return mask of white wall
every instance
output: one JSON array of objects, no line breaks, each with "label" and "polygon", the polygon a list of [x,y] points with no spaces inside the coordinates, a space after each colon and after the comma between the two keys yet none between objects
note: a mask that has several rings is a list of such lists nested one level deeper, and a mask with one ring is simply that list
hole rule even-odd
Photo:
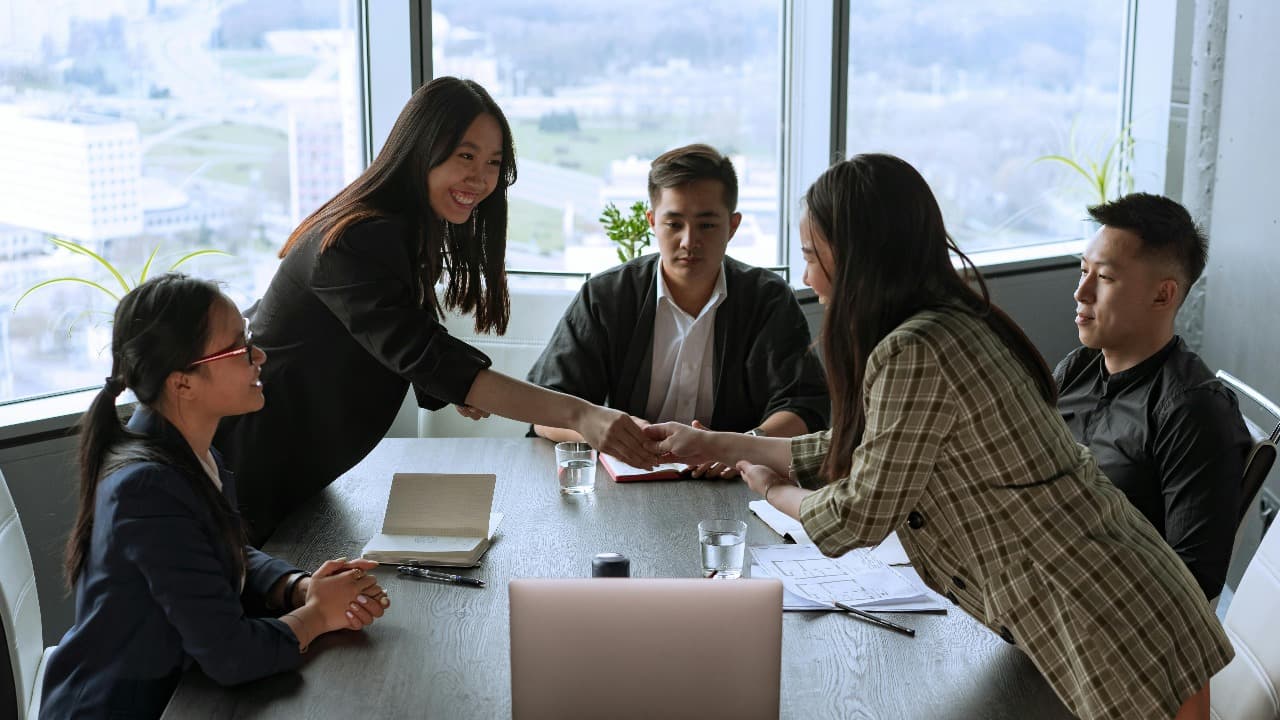
[{"label": "white wall", "polygon": [[[1280,325],[1276,310],[1280,294],[1280,186],[1280,86],[1276,77],[1280,64],[1280,4],[1273,0],[1230,0],[1211,230],[1209,265],[1207,269],[1202,354],[1209,367],[1226,369],[1274,400],[1280,401],[1280,374],[1275,370],[1280,351]],[[1244,551],[1233,566],[1229,584],[1238,576],[1257,541],[1260,524],[1252,516]],[[1280,480],[1273,471],[1266,487],[1280,495]]]}]

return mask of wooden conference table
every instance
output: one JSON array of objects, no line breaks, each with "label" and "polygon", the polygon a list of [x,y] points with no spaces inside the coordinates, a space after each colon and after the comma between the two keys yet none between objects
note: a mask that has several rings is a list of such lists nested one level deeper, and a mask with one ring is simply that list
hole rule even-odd
[{"label": "wooden conference table", "polygon": [[[486,580],[488,588],[476,589],[399,577],[391,567],[375,571],[394,602],[388,614],[365,631],[330,634],[314,642],[302,669],[229,689],[218,687],[197,669],[186,674],[167,708],[164,718],[509,718],[510,692],[507,580],[522,577],[588,577],[593,554],[614,550],[630,557],[633,577],[700,577],[696,522],[711,517],[735,517],[748,522],[748,544],[780,543],[778,536],[747,510],[753,495],[741,481],[698,481],[615,484],[601,467],[593,496],[565,497],[558,493],[552,444],[540,439],[386,439],[362,462],[288,519],[264,549],[310,570],[331,557],[358,556],[365,542],[379,529],[393,472],[489,472],[498,476],[493,508],[505,514],[498,537],[478,569],[464,571]],[[913,639],[837,613],[784,613],[781,718],[1066,718],[1071,717],[1027,657],[954,607],[947,615],[890,615],[918,629]]]}]

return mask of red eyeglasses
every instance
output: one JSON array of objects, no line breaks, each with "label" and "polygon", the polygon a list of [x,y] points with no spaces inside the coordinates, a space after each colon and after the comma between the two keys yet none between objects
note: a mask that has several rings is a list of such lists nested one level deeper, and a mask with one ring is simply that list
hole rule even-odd
[{"label": "red eyeglasses", "polygon": [[193,367],[225,358],[241,355],[245,355],[249,364],[253,366],[253,358],[255,347],[251,330],[246,319],[245,328],[245,345],[207,355],[192,362],[188,367]]}]

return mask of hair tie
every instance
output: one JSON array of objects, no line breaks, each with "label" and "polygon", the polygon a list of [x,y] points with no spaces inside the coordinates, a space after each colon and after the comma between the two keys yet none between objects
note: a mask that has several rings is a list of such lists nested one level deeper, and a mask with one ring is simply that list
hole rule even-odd
[{"label": "hair tie", "polygon": [[118,397],[126,388],[126,384],[121,380],[111,376],[107,376],[105,380],[103,391],[107,392],[112,397]]}]

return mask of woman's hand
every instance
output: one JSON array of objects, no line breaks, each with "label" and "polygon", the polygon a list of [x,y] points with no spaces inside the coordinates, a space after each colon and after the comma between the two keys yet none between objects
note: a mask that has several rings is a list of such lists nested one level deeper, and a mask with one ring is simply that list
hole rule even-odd
[{"label": "woman's hand", "polygon": [[457,412],[464,417],[474,420],[480,420],[489,417],[490,413],[480,409],[467,405],[459,405],[455,404],[454,406]]},{"label": "woman's hand", "polygon": [[[350,605],[349,610],[359,625],[350,626],[350,629],[357,630],[371,624],[375,619],[380,617],[391,604],[389,597],[383,588],[376,583],[366,588],[356,597],[356,601]],[[378,566],[374,561],[360,559],[349,561],[343,558],[336,561],[343,564],[338,566],[338,570],[359,568],[367,572]],[[299,605],[304,604],[307,597],[305,593],[309,588],[309,582],[312,578],[304,578],[299,584],[300,588],[305,582],[307,587],[302,589],[303,597]],[[326,567],[322,565],[318,573]]]},{"label": "woman's hand", "polygon": [[[739,476],[739,471],[733,465],[713,460],[697,464],[691,470],[691,476],[695,478],[709,477],[716,478],[730,479]],[[693,429],[708,431],[710,430],[695,419],[692,423]]]},{"label": "woman's hand", "polygon": [[584,415],[578,430],[588,444],[599,451],[609,454],[634,467],[649,469],[660,462],[658,444],[649,439],[635,418],[619,411],[598,406],[591,406]]},{"label": "woman's hand", "polygon": [[649,425],[644,431],[648,438],[657,442],[658,449],[664,460],[677,461],[692,465],[697,465],[717,461],[712,444],[712,432],[676,422],[668,422]]},{"label": "woman's hand", "polygon": [[[308,588],[306,601],[302,609],[315,614],[322,620],[318,634],[341,629],[359,630],[381,615],[390,602],[373,576],[367,572],[377,565],[371,561],[357,560],[349,562],[341,559],[327,561],[314,573]],[[378,596],[375,601],[369,596]]]},{"label": "woman's hand", "polygon": [[753,491],[762,496],[773,486],[779,484],[792,485],[788,479],[783,477],[767,466],[754,464],[744,461],[739,461],[736,468]]}]

